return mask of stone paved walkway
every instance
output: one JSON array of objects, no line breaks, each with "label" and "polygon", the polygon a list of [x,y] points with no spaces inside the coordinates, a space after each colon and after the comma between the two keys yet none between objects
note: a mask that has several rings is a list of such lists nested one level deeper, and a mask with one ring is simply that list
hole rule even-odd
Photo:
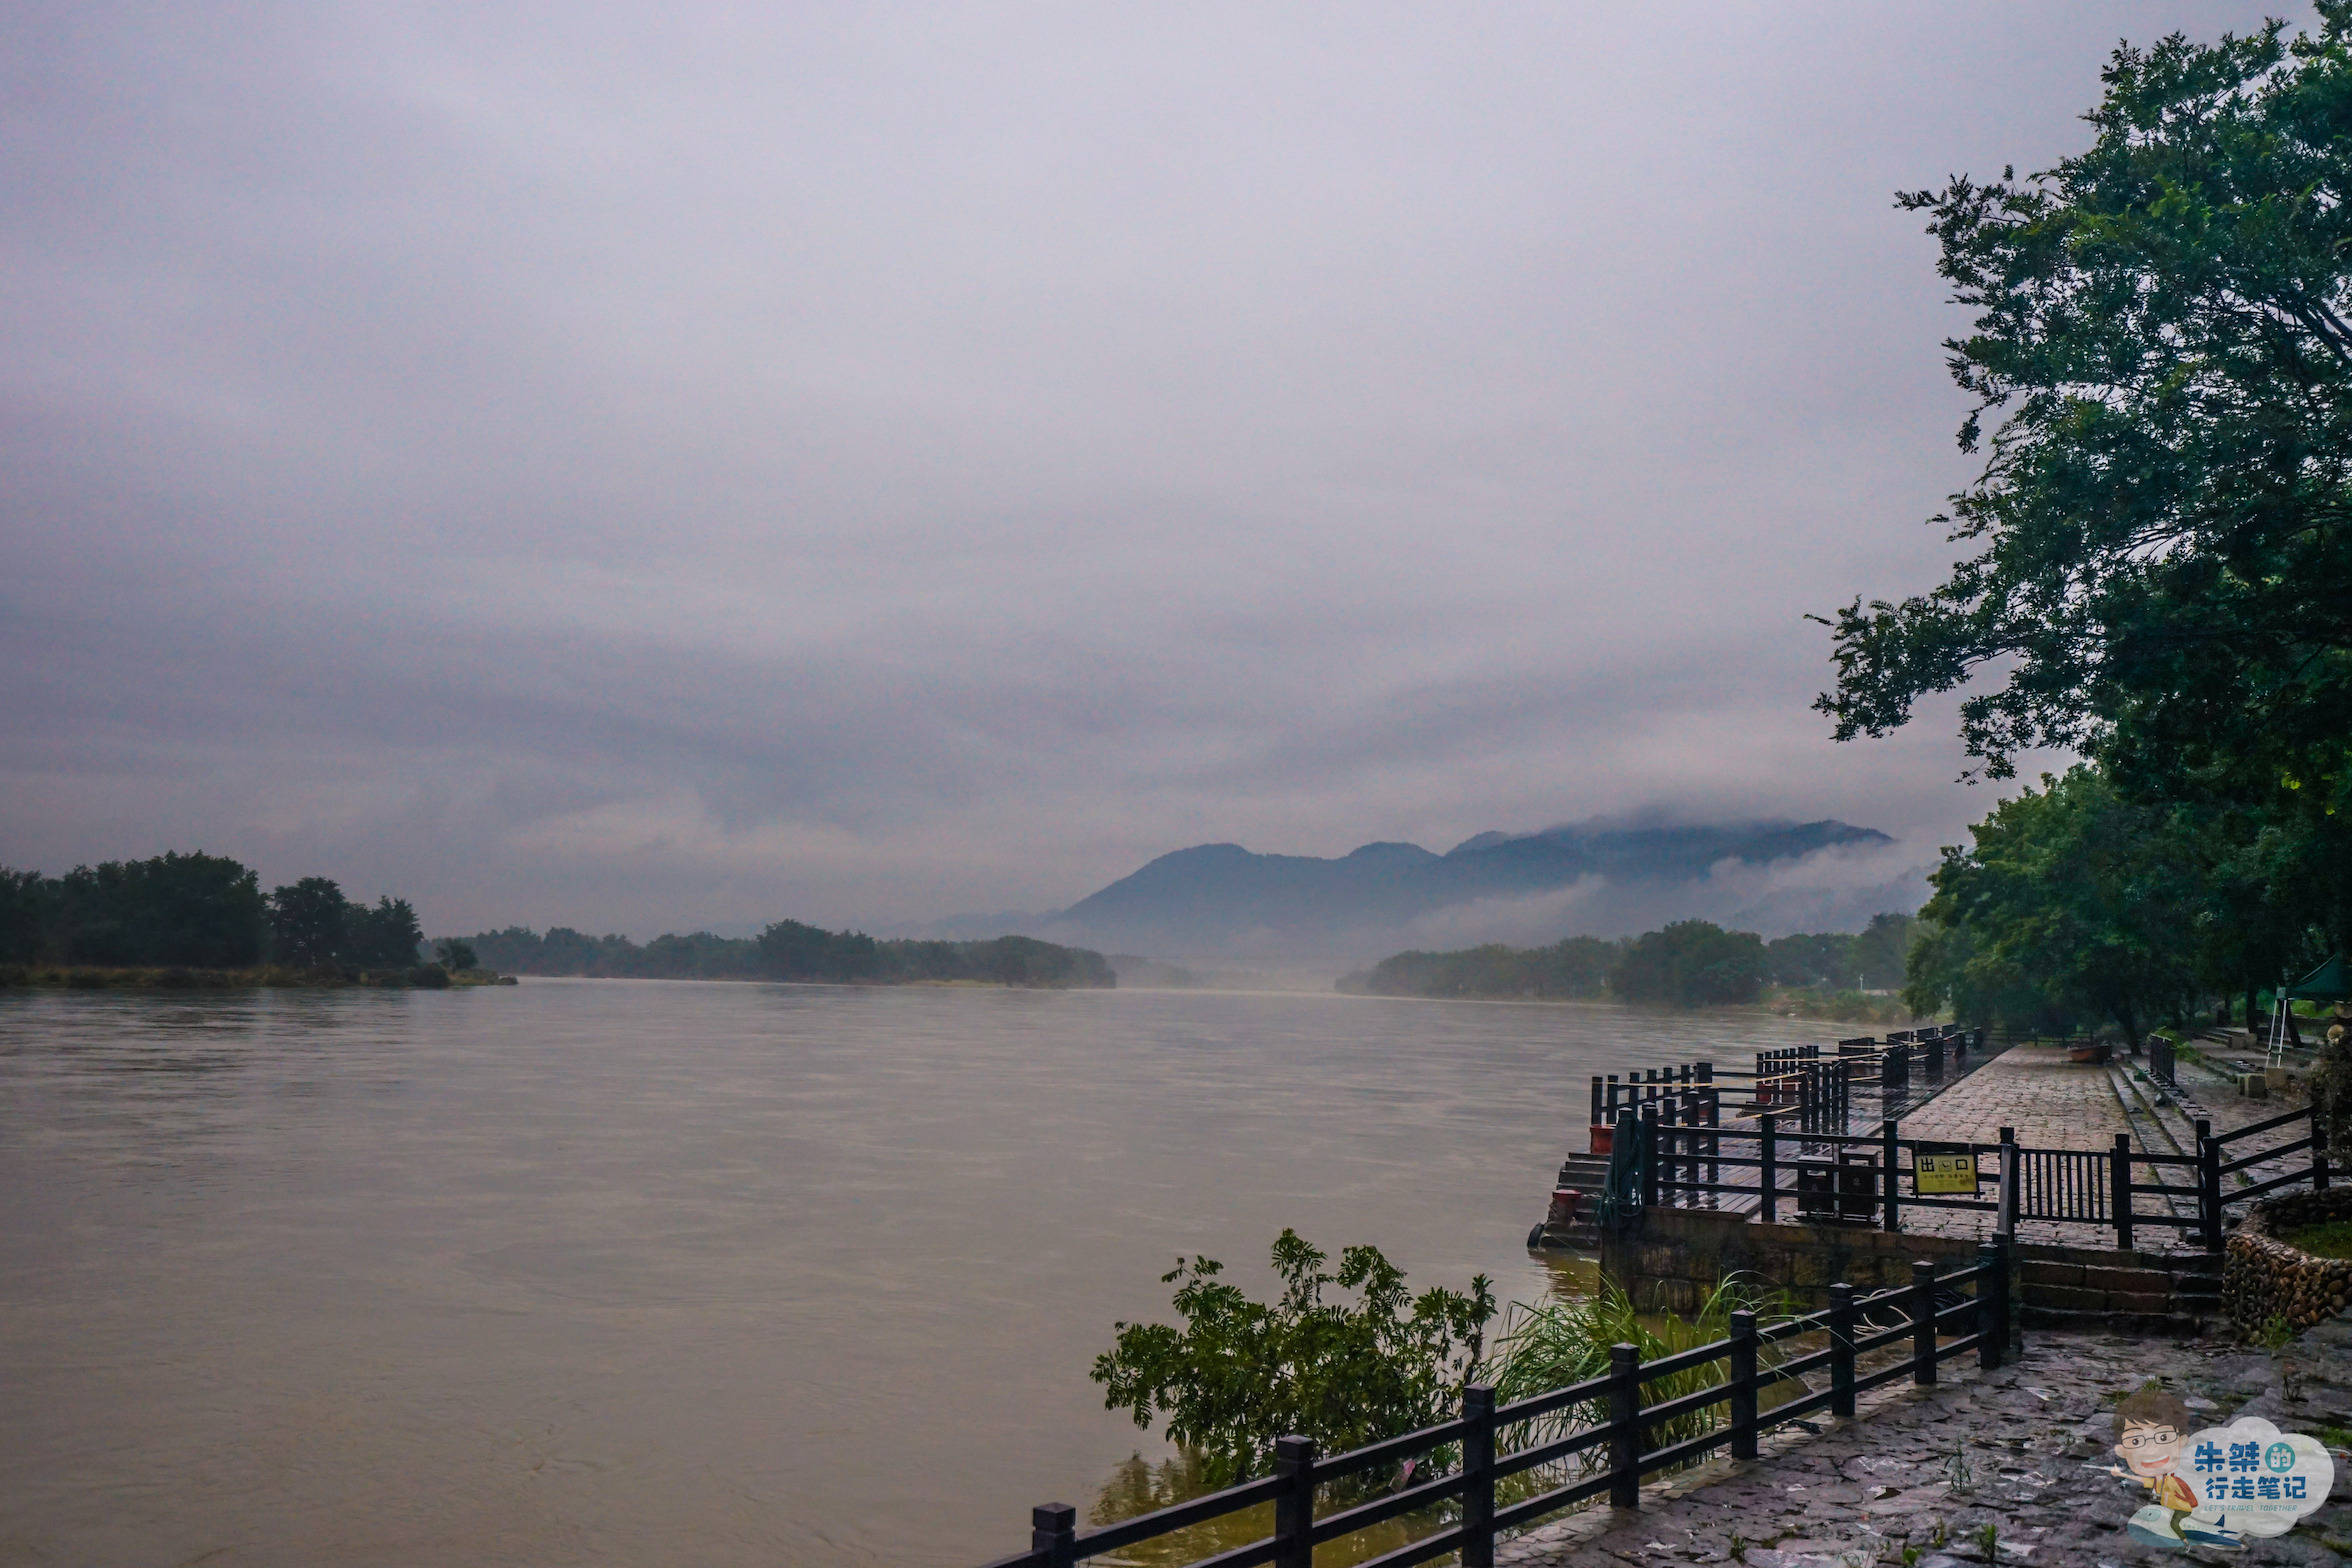
[{"label": "stone paved walkway", "polygon": [[2253,1540],[2238,1554],[2160,1549],[2134,1541],[2123,1528],[2147,1494],[2103,1472],[2111,1461],[2113,1403],[2153,1377],[2183,1396],[2193,1415],[2221,1426],[2241,1414],[2266,1416],[2289,1432],[2352,1427],[2352,1323],[2339,1319],[2310,1331],[2285,1358],[2301,1375],[2297,1397],[2289,1399],[2272,1357],[2218,1341],[2154,1342],[2099,1336],[2035,1334],[2019,1360],[1988,1375],[1947,1363],[1943,1386],[1884,1394],[1851,1422],[1828,1422],[1818,1436],[1789,1430],[1754,1463],[1719,1461],[1646,1489],[1639,1513],[1594,1510],[1540,1530],[1498,1551],[1498,1561],[1524,1568],[1745,1564],[1745,1568],[1946,1568],[1988,1561],[1979,1531],[1992,1524],[1998,1562],[2038,1568],[2104,1568],[2193,1562],[2336,1567],[2352,1559],[2352,1453],[2336,1452],[2337,1482],[2330,1502],[2284,1538]]},{"label": "stone paved walkway", "polygon": [[[2033,1044],[2010,1047],[1901,1122],[1903,1136],[1992,1145],[2003,1126],[2014,1127],[2018,1143],[2030,1148],[2109,1149],[2116,1133],[2134,1130],[2103,1065],[2070,1063],[2063,1048]],[[1906,1232],[1982,1237],[1992,1234],[1993,1217],[1990,1213],[1913,1208],[1902,1215]],[[2020,1240],[2102,1249],[2114,1246],[2113,1233],[2104,1227],[2023,1219],[2017,1228]],[[2154,1245],[2172,1238],[2169,1232],[2147,1238]],[[1994,1189],[1987,1185],[1979,1195],[1990,1198]]]},{"label": "stone paved walkway", "polygon": [[2044,1045],[2014,1045],[1948,1089],[1902,1123],[1903,1136],[1987,1143],[1997,1142],[1999,1127],[2014,1126],[2019,1143],[2042,1148],[2097,1149],[2111,1147],[2114,1134],[2132,1130],[2102,1065],[2069,1063],[2062,1048]]}]

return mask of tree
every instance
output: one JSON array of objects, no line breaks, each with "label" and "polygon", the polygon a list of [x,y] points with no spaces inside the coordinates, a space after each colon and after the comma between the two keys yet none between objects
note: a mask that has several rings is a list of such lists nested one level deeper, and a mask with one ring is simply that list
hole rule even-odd
[{"label": "tree", "polygon": [[834,933],[790,919],[770,924],[756,941],[762,972],[778,980],[847,981],[875,977],[881,965],[877,942],[863,933]]},{"label": "tree", "polygon": [[274,961],[296,968],[322,968],[338,962],[346,944],[345,924],[349,905],[339,885],[330,878],[313,876],[276,888],[270,896],[269,925]]},{"label": "tree", "polygon": [[1749,1002],[1759,997],[1768,969],[1763,939],[1751,932],[1729,932],[1705,920],[1685,920],[1642,935],[1629,944],[1609,974],[1609,988],[1627,1001],[1659,1002],[1688,1007]]},{"label": "tree", "polygon": [[2095,742],[2125,723],[2190,740],[2345,714],[2352,613],[2342,602],[2352,475],[2352,0],[2320,0],[2321,34],[2285,42],[2281,25],[2200,47],[2175,34],[2147,52],[2120,47],[2107,70],[2094,147],[2043,175],[1909,193],[1901,204],[1929,211],[1958,300],[1981,311],[1971,337],[1949,343],[1955,380],[1977,400],[1960,439],[1976,451],[1986,414],[2002,415],[1985,470],[1944,521],[1980,550],[1929,596],[1839,614],[1839,689],[1821,700],[1844,734],[1880,733],[1903,722],[1917,696],[1952,688],[1993,659],[2017,661],[1999,687],[1966,703],[1963,734],[1996,771],[2025,746]]},{"label": "tree", "polygon": [[[1327,1256],[1286,1228],[1270,1250],[1283,1290],[1273,1303],[1252,1302],[1209,1257],[1183,1259],[1161,1282],[1179,1284],[1171,1302],[1186,1326],[1117,1323],[1115,1347],[1097,1359],[1090,1376],[1106,1388],[1106,1408],[1129,1410],[1140,1428],[1163,1416],[1166,1437],[1199,1461],[1203,1479],[1212,1489],[1232,1485],[1266,1469],[1276,1437],[1295,1433],[1315,1439],[1324,1453],[1336,1453],[1453,1418],[1496,1307],[1486,1276],[1473,1277],[1467,1294],[1434,1288],[1410,1298],[1401,1272],[1371,1245],[1346,1248],[1336,1274],[1323,1269]],[[1333,1287],[1360,1293],[1355,1306],[1324,1300]]]},{"label": "tree", "polygon": [[1922,916],[1930,928],[1914,947],[1907,996],[1915,1011],[1929,1012],[1946,1003],[2026,1028],[2088,1018],[2113,1022],[2133,1047],[2160,1017],[2180,1023],[2200,993],[2188,939],[2202,885],[2196,852],[2158,810],[2123,799],[2095,769],[2082,765],[2005,804],[1972,830],[1973,846],[1947,850]]},{"label": "tree", "polygon": [[2043,174],[1908,193],[1900,204],[1927,213],[1957,300],[1977,311],[1972,333],[1947,344],[1954,379],[1976,401],[1959,434],[1963,450],[1979,451],[1987,420],[1998,420],[1979,477],[1938,520],[1968,552],[1940,587],[1897,603],[1855,600],[1832,623],[1837,686],[1818,700],[1840,739],[1883,734],[1907,721],[1918,698],[1988,679],[1962,702],[1961,734],[1986,775],[2007,778],[2024,748],[2068,745],[2101,760],[2118,790],[2136,799],[2233,803],[2290,826],[2313,859],[2301,884],[2316,920],[2342,942],[2352,857],[2352,472],[2352,0],[2317,0],[2318,32],[2289,38],[2281,24],[2200,46],[2176,34],[2145,50],[2119,47],[2106,70],[2090,149]]},{"label": "tree", "polygon": [[1870,984],[1878,988],[1891,988],[1899,983],[1903,974],[1916,923],[1915,916],[1899,913],[1880,913],[1872,918],[1865,930],[1852,938],[1848,952],[1848,961],[1858,985]]},{"label": "tree", "polygon": [[438,940],[435,944],[436,956],[442,966],[454,973],[461,973],[476,969],[479,962],[474,947],[464,939],[451,938]]},{"label": "tree", "polygon": [[1776,984],[1787,986],[1850,986],[1855,980],[1851,956],[1854,939],[1845,933],[1795,933],[1775,939],[1766,944],[1766,960],[1769,977]]},{"label": "tree", "polygon": [[116,966],[242,967],[258,961],[264,907],[254,873],[233,859],[205,854],[169,853],[146,860],[78,867],[56,881],[54,896],[61,958],[68,963]]},{"label": "tree", "polygon": [[0,963],[33,963],[44,956],[48,932],[55,919],[54,884],[37,873],[0,867]]},{"label": "tree", "polygon": [[417,967],[423,940],[419,921],[408,900],[380,896],[374,907],[351,903],[344,912],[344,939],[337,955],[341,961],[361,968],[384,969]]}]

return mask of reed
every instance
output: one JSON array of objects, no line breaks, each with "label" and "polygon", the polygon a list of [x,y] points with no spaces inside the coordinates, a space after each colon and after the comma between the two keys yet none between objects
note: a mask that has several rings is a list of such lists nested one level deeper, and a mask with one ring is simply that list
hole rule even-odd
[{"label": "reed", "polygon": [[[1722,1278],[1693,1314],[1641,1311],[1628,1292],[1604,1275],[1591,1296],[1536,1305],[1512,1303],[1485,1372],[1505,1405],[1606,1374],[1613,1345],[1634,1344],[1645,1363],[1727,1338],[1733,1311],[1754,1310],[1761,1326],[1795,1315],[1786,1292],[1765,1288],[1750,1276],[1735,1273]],[[1596,1400],[1512,1426],[1500,1435],[1504,1452],[1516,1452],[1605,1422],[1605,1402]],[[1727,1381],[1728,1363],[1718,1359],[1647,1383],[1642,1402],[1656,1405]],[[1661,1421],[1650,1428],[1646,1446],[1662,1446],[1714,1431],[1728,1420],[1728,1410],[1718,1404]],[[1606,1462],[1601,1449],[1575,1456],[1583,1473]],[[1766,1344],[1761,1354],[1766,1366],[1774,1358],[1774,1347]]]}]

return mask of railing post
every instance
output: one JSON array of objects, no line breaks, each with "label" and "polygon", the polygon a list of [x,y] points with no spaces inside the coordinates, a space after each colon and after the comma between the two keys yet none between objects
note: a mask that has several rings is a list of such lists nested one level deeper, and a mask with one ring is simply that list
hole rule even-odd
[{"label": "railing post", "polygon": [[1274,1539],[1275,1543],[1274,1568],[1313,1568],[1312,1524],[1315,1488],[1314,1467],[1317,1446],[1311,1438],[1293,1435],[1276,1438],[1274,1472],[1288,1483],[1275,1499]]},{"label": "railing post", "polygon": [[1913,1380],[1916,1387],[1933,1387],[1937,1381],[1936,1284],[1934,1262],[1915,1258],[1911,1265],[1909,1308],[1913,1331]]},{"label": "railing post", "polygon": [[1997,1242],[1979,1243],[1977,1254],[1976,1327],[1979,1339],[1979,1366],[1985,1370],[1995,1369],[2001,1364],[2003,1350],[2002,1307],[2005,1303],[2006,1279],[2002,1250]]},{"label": "railing post", "polygon": [[[1705,1125],[1711,1129],[1720,1125],[1720,1092],[1714,1085],[1712,1062],[1696,1063],[1695,1076],[1700,1089]],[[1721,1182],[1716,1158],[1720,1151],[1718,1138],[1711,1130],[1704,1140],[1707,1156],[1704,1179],[1711,1188]],[[1719,1195],[1711,1191],[1707,1195],[1709,1207],[1716,1205]]]},{"label": "railing post", "polygon": [[1071,1568],[1076,1562],[1076,1509],[1062,1502],[1033,1506],[1031,1551],[1045,1551],[1048,1568]]},{"label": "railing post", "polygon": [[1590,1093],[1591,1104],[1589,1125],[1596,1128],[1604,1124],[1603,1089],[1603,1077],[1594,1074],[1591,1078]]},{"label": "railing post", "polygon": [[1888,1232],[1899,1231],[1898,1207],[1900,1199],[1898,1166],[1898,1123],[1890,1118],[1881,1122],[1881,1153],[1884,1214],[1883,1229]]},{"label": "railing post", "polygon": [[2220,1253],[2223,1245],[2223,1223],[2221,1177],[2221,1144],[2211,1133],[2209,1120],[2200,1118],[2194,1123],[2199,1160],[2200,1217],[2203,1243],[2208,1252]]},{"label": "railing post", "polygon": [[1851,1283],[1839,1282],[1829,1286],[1828,1330],[1830,1338],[1830,1411],[1832,1415],[1851,1418],[1855,1412],[1855,1353],[1853,1347],[1855,1314]]},{"label": "railing post", "polygon": [[1758,1116],[1760,1128],[1758,1135],[1760,1195],[1759,1215],[1762,1223],[1776,1222],[1777,1189],[1776,1130],[1777,1109],[1761,1109]]},{"label": "railing post", "polygon": [[1996,1304],[2000,1319],[2000,1340],[2002,1357],[2006,1360],[2021,1340],[2013,1312],[2017,1291],[2017,1256],[2013,1239],[1996,1237],[1995,1244],[2000,1266]]},{"label": "railing post", "polygon": [[2315,1103],[2311,1110],[2310,1133],[2312,1144],[2312,1176],[2314,1192],[2328,1191],[2330,1174],[2329,1155],[2319,1106]]},{"label": "railing post", "polygon": [[1459,1560],[1463,1568],[1492,1568],[1494,1543],[1496,1396],[1493,1386],[1471,1385],[1463,1389],[1463,1418],[1467,1426],[1463,1447],[1463,1534]]},{"label": "railing post", "polygon": [[1740,1308],[1729,1315],[1729,1401],[1730,1455],[1736,1460],[1754,1460],[1757,1456],[1759,1378],[1758,1333],[1755,1312]]},{"label": "railing post", "polygon": [[2014,1236],[2021,1203],[2020,1185],[2022,1174],[2019,1147],[2016,1142],[2014,1127],[2001,1127],[1999,1131],[2000,1185],[1998,1192],[1997,1235]]},{"label": "railing post", "polygon": [[1644,1106],[1641,1115],[1641,1130],[1638,1141],[1644,1156],[1641,1167],[1642,1182],[1641,1203],[1645,1209],[1657,1206],[1660,1200],[1659,1115],[1657,1105],[1653,1102]]},{"label": "railing post", "polygon": [[1673,1156],[1667,1175],[1676,1187],[1667,1205],[1677,1207],[1689,1206],[1691,1197],[1682,1185],[1695,1179],[1688,1157],[1693,1146],[1686,1130],[1692,1118],[1692,1109],[1687,1094],[1679,1093],[1666,1104],[1662,1125],[1667,1145]]},{"label": "railing post", "polygon": [[2130,1251],[2134,1247],[2131,1183],[2131,1141],[2129,1133],[2116,1133],[2114,1137],[2111,1177],[2111,1207],[2119,1250]]},{"label": "railing post", "polygon": [[1638,1509],[1640,1481],[1639,1459],[1641,1449],[1639,1351],[1633,1344],[1621,1343],[1611,1346],[1608,1396],[1611,1427],[1609,1441],[1610,1471],[1609,1501],[1614,1508]]}]

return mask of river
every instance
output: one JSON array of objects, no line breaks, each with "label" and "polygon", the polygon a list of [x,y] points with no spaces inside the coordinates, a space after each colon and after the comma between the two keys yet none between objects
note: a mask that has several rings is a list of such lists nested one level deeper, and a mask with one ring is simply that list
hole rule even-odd
[{"label": "river", "polygon": [[1025,1546],[1029,1504],[1059,1499],[1087,1508],[1123,1458],[1161,1446],[1103,1405],[1086,1371],[1119,1320],[1165,1314],[1163,1274],[1183,1252],[1215,1255],[1262,1296],[1266,1244],[1286,1224],[1327,1248],[1374,1242],[1423,1286],[1490,1274],[1503,1301],[1537,1299],[1554,1281],[1522,1248],[1560,1156],[1585,1122],[1588,1074],[1835,1036],[1838,1027],[1736,1013],[1678,1016],[1613,1008],[1188,992],[1032,992],[529,980],[512,990],[146,995],[18,992],[0,996],[0,1563],[818,1565],[964,1568]]}]

